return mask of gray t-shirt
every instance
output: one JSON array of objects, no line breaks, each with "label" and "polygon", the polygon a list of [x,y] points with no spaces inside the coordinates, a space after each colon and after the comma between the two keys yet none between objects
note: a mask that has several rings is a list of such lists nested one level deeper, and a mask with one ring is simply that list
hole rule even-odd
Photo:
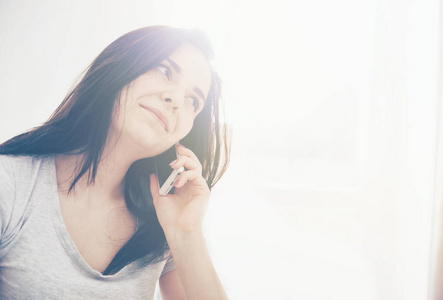
[{"label": "gray t-shirt", "polygon": [[24,156],[19,157],[0,155],[0,299],[153,299],[156,285],[160,276],[174,269],[175,265],[170,254],[163,261],[143,267],[143,260],[136,261],[126,266],[114,275],[103,275],[90,267],[82,257],[68,233],[61,212],[57,189],[57,185],[54,156],[48,156],[43,158]]}]

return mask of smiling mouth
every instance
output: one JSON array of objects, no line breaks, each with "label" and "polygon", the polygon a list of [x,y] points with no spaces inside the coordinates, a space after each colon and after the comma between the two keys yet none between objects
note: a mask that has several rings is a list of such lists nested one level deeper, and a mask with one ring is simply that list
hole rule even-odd
[{"label": "smiling mouth", "polygon": [[153,108],[148,107],[141,105],[144,109],[151,113],[162,125],[167,133],[169,130],[168,126],[168,122],[167,120],[160,111],[157,110]]}]

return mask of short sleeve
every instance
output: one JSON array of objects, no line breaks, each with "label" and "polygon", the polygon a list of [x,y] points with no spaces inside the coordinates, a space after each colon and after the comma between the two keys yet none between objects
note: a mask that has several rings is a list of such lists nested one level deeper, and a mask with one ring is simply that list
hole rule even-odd
[{"label": "short sleeve", "polygon": [[173,258],[171,253],[169,251],[169,254],[167,256],[167,260],[161,275],[162,276],[167,273],[177,268],[176,267],[176,266]]},{"label": "short sleeve", "polygon": [[0,155],[0,251],[8,244],[8,233],[13,226],[11,223],[15,202],[15,186],[14,171],[9,157],[5,155]]}]

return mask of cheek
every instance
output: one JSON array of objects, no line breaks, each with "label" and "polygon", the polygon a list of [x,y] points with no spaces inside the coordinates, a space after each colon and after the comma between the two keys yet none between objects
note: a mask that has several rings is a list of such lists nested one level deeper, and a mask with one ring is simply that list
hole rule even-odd
[{"label": "cheek", "polygon": [[112,118],[111,125],[112,130],[113,128],[113,133],[117,133],[117,136],[123,135],[126,136],[130,136],[135,134],[137,135],[140,131],[141,126],[143,126],[143,121],[142,117],[135,107],[129,105],[128,106],[126,102],[122,101],[121,105],[114,107],[118,110],[115,110]]},{"label": "cheek", "polygon": [[184,120],[179,123],[178,132],[180,136],[180,139],[184,138],[191,130],[193,126],[193,119],[186,119],[188,120]]},{"label": "cheek", "polygon": [[112,115],[111,120],[110,128],[115,132],[120,132],[122,129],[122,114],[124,114],[124,111],[121,110],[121,107],[120,107],[115,104],[114,103],[114,107]]}]

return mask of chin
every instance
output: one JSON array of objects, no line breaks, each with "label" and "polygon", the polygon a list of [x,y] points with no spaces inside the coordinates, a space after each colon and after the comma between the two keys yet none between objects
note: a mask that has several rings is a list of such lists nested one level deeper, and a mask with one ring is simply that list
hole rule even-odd
[{"label": "chin", "polygon": [[138,147],[141,148],[141,153],[143,153],[143,158],[152,157],[156,156],[164,152],[174,145],[174,143],[166,143],[164,140],[156,143],[151,140],[152,141],[146,141],[145,143],[141,144],[139,139]]}]

